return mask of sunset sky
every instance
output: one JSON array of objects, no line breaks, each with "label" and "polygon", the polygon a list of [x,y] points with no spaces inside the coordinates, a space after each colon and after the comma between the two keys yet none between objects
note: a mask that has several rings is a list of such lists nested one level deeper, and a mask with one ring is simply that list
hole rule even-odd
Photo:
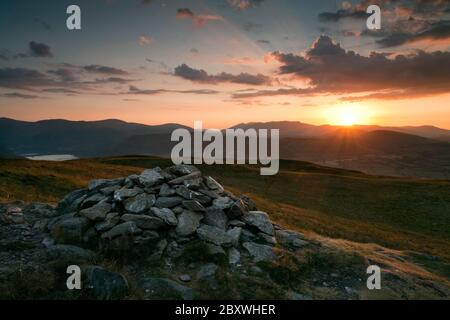
[{"label": "sunset sky", "polygon": [[[23,1],[1,0],[0,8],[0,116],[30,121],[53,118],[76,120],[94,120],[116,118],[132,122],[154,124],[174,122],[192,126],[195,120],[202,120],[205,127],[223,128],[243,122],[288,120],[317,124],[433,125],[450,129],[450,0],[407,0],[351,1],[321,0],[312,1],[286,0],[128,0]],[[370,3],[380,4],[383,14],[381,31],[367,31],[365,10]],[[69,31],[66,27],[66,7],[71,4],[79,4],[82,14],[82,31]]]}]

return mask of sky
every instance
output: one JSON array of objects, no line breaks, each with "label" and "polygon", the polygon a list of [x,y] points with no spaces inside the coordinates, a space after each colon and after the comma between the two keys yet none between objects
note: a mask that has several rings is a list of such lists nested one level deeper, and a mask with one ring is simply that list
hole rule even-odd
[{"label": "sky", "polygon": [[[97,120],[114,118],[146,124],[177,123],[193,126],[194,121],[203,121],[205,128],[224,128],[243,122],[298,121],[313,124],[376,124],[393,126],[416,125],[431,125],[450,129],[450,0],[361,0],[349,1],[327,0],[307,1],[287,0],[63,0],[17,1],[1,0],[0,5],[0,116],[29,121],[60,118],[72,120]],[[81,30],[68,30],[66,26],[66,7],[76,3],[81,9]],[[372,4],[380,5],[382,14],[380,30],[368,30],[366,8]]]}]

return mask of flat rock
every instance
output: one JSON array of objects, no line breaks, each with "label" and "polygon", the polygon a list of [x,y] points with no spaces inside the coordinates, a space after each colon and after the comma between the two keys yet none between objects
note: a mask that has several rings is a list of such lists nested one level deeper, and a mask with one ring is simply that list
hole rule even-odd
[{"label": "flat rock", "polygon": [[174,179],[169,181],[169,182],[170,185],[174,185],[183,184],[185,180],[190,180],[198,178],[202,177],[201,176],[201,172],[197,171],[191,173]]},{"label": "flat rock", "polygon": [[242,220],[247,224],[251,226],[255,227],[261,231],[269,235],[273,235],[274,233],[273,225],[272,224],[267,213],[260,211],[250,211],[242,217]]},{"label": "flat rock", "polygon": [[196,277],[199,281],[200,280],[210,279],[214,277],[218,269],[218,266],[215,264],[213,263],[209,263],[201,267],[197,273]]},{"label": "flat rock", "polygon": [[304,235],[301,233],[295,231],[285,230],[278,230],[274,232],[277,239],[280,244],[281,245],[285,247],[298,248],[302,247],[308,244],[308,242],[304,240]]},{"label": "flat rock", "polygon": [[248,252],[252,257],[255,262],[265,261],[269,262],[277,259],[277,255],[276,254],[271,246],[258,244],[251,242],[244,242],[243,246]]},{"label": "flat rock", "polygon": [[240,264],[239,263],[241,259],[241,255],[239,251],[235,248],[230,248],[228,251],[228,261],[230,265],[234,266],[238,264]]},{"label": "flat rock", "polygon": [[213,178],[209,176],[205,176],[207,177],[204,177],[204,181],[206,185],[209,189],[214,190],[220,193],[224,191],[224,190],[223,186],[219,183]]},{"label": "flat rock", "polygon": [[200,225],[200,221],[203,219],[203,215],[199,213],[191,211],[183,211],[178,217],[178,223],[176,229],[176,231],[177,235],[182,236],[187,236],[192,234],[196,232],[196,231]]},{"label": "flat rock", "polygon": [[89,260],[93,253],[77,246],[71,245],[59,244],[57,245],[51,245],[47,247],[47,253],[50,259],[66,259],[74,261],[80,261]]},{"label": "flat rock", "polygon": [[155,204],[158,208],[172,208],[180,204],[182,204],[181,203],[183,199],[180,197],[158,197]]},{"label": "flat rock", "polygon": [[226,230],[228,224],[228,220],[227,216],[223,210],[213,207],[208,207],[210,208],[206,208],[206,209],[203,222],[204,224],[214,226],[220,229],[225,230]]},{"label": "flat rock", "polygon": [[51,233],[54,238],[60,243],[76,243],[81,242],[83,237],[83,233],[86,231],[89,226],[89,220],[84,217],[72,217],[67,219],[63,219],[57,222],[52,226]]},{"label": "flat rock", "polygon": [[153,195],[149,195],[144,193],[136,196],[132,198],[127,199],[124,203],[125,210],[132,213],[138,214],[146,212],[150,207],[154,205],[156,201],[156,197]]},{"label": "flat rock", "polygon": [[189,210],[193,211],[197,211],[204,212],[205,210],[204,206],[200,203],[198,201],[192,200],[186,200],[182,201],[182,206]]},{"label": "flat rock", "polygon": [[146,187],[151,187],[160,184],[164,181],[164,177],[161,174],[161,169],[159,168],[155,168],[153,169],[148,169],[143,171],[139,177],[139,182]]},{"label": "flat rock", "polygon": [[127,295],[129,288],[128,282],[124,276],[118,273],[112,272],[97,266],[88,266],[84,271],[85,276],[86,286],[89,291],[96,299],[105,300],[119,299],[123,298]]},{"label": "flat rock", "polygon": [[234,247],[238,247],[239,246],[240,238],[241,240],[242,228],[240,227],[233,227],[227,231],[227,235],[229,236],[231,240],[231,243]]},{"label": "flat rock", "polygon": [[232,244],[233,238],[226,232],[221,229],[218,228],[213,226],[202,224],[197,230],[197,234],[199,238],[205,241],[210,242],[216,245],[223,246],[231,246]]},{"label": "flat rock", "polygon": [[112,209],[112,205],[106,202],[101,202],[90,208],[83,209],[80,213],[83,217],[84,216],[90,220],[97,221],[103,221],[105,218],[108,212]]},{"label": "flat rock", "polygon": [[124,179],[122,178],[117,178],[119,179],[114,179],[110,180],[106,179],[99,179],[90,181],[88,185],[88,190],[90,191],[99,190],[108,187],[120,185],[124,182]]},{"label": "flat rock", "polygon": [[176,192],[175,189],[171,188],[168,184],[164,183],[165,184],[162,184],[159,192],[159,196],[161,196],[165,197],[175,195]]},{"label": "flat rock", "polygon": [[178,224],[178,220],[176,216],[172,210],[168,208],[161,208],[153,207],[152,206],[151,211],[154,215],[162,220],[168,225],[172,226],[176,226]]},{"label": "flat rock", "polygon": [[229,209],[233,204],[234,203],[232,199],[228,197],[220,197],[218,198],[213,200],[213,205],[215,208],[222,209],[222,210]]},{"label": "flat rock", "polygon": [[128,221],[117,225],[110,230],[102,234],[102,238],[107,239],[112,239],[121,236],[138,234],[142,232],[142,230],[138,228],[137,224],[133,221]]},{"label": "flat rock", "polygon": [[134,222],[138,228],[142,229],[151,230],[156,230],[160,229],[166,225],[163,220],[157,217],[150,216],[146,215],[134,214],[124,214],[121,218],[121,220],[128,222]]},{"label": "flat rock", "polygon": [[143,190],[139,188],[135,188],[131,189],[127,188],[124,188],[114,191],[114,200],[117,201],[122,201],[128,198],[130,198],[134,197],[143,192]]},{"label": "flat rock", "polygon": [[227,211],[227,216],[231,219],[236,219],[242,217],[243,215],[248,213],[247,207],[246,206],[244,202],[240,199],[236,201],[235,201]]},{"label": "flat rock", "polygon": [[178,176],[185,176],[194,172],[198,172],[200,170],[199,169],[192,165],[181,164],[179,165],[175,165],[168,168],[167,167],[167,171]]}]

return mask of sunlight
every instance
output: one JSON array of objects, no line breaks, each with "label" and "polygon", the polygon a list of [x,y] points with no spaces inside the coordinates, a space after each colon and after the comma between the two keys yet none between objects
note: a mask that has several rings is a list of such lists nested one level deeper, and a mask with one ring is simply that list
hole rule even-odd
[{"label": "sunlight", "polygon": [[370,112],[367,107],[362,105],[356,104],[347,104],[345,105],[340,105],[327,110],[327,118],[329,123],[335,125],[345,126],[362,125],[370,123]]}]

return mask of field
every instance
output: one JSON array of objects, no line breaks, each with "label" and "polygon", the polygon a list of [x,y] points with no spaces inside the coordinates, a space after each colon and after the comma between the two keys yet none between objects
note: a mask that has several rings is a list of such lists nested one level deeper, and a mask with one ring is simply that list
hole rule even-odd
[{"label": "field", "polygon": [[[308,163],[293,161],[282,161],[279,175],[261,178],[258,168],[250,166],[201,166],[204,172],[218,178],[227,188],[236,193],[248,194],[258,202],[259,207],[269,212],[273,220],[284,226],[328,237],[349,240],[361,243],[372,243],[394,249],[415,251],[438,257],[450,262],[450,181],[440,180],[420,180],[371,176],[357,172],[323,167]],[[52,162],[21,160],[0,160],[0,201],[4,202],[18,200],[56,203],[61,197],[72,190],[86,186],[89,180],[97,178],[111,178],[140,172],[145,168],[170,165],[169,160],[146,157],[131,157],[87,159],[62,162]]]}]

